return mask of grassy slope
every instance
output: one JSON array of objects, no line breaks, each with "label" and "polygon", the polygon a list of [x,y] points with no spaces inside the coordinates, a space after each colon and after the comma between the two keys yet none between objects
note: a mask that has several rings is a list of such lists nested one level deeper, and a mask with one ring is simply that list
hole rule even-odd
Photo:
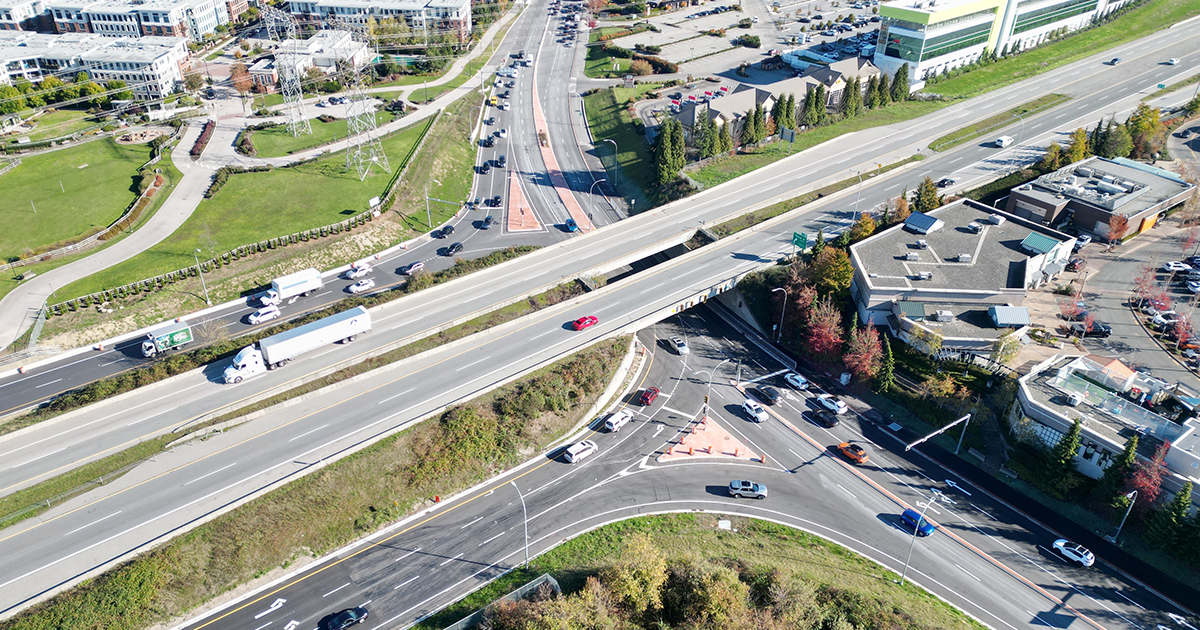
[{"label": "grassy slope", "polygon": [[[646,138],[635,131],[630,117],[623,106],[618,104],[613,90],[602,90],[585,97],[585,108],[589,126],[595,141],[596,148],[614,184],[625,199],[637,199],[636,208],[644,210],[651,207],[645,193],[648,186],[652,162]],[[612,145],[606,139],[611,140],[617,144],[616,167],[613,162]],[[640,86],[650,90],[654,86]]]},{"label": "grassy slope", "polygon": [[25,248],[35,248],[96,231],[107,226],[117,219],[137,196],[134,179],[138,168],[151,157],[149,145],[118,145],[110,139],[101,139],[66,149],[22,158],[22,164],[0,178],[4,201],[0,206],[0,221],[15,228],[0,235],[0,257],[5,258],[19,254]]},{"label": "grassy slope", "polygon": [[[252,141],[259,157],[279,157],[331,143],[348,136],[346,119],[339,119],[326,123],[314,118],[309,121],[313,133],[294,137],[284,126],[253,132]],[[381,126],[392,121],[395,117],[385,110],[376,114],[377,125]]]},{"label": "grassy slope", "polygon": [[[293,168],[235,175],[213,199],[202,201],[190,218],[171,236],[138,256],[58,290],[51,299],[51,303],[161,274],[193,264],[193,250],[200,247],[202,256],[212,256],[241,245],[337,222],[364,211],[370,198],[380,194],[392,175],[373,169],[361,183],[356,173],[345,171],[345,153],[337,153]],[[383,140],[384,151],[393,158],[392,169],[400,168],[399,160],[409,153],[426,125],[415,125]]]},{"label": "grassy slope", "polygon": [[[98,122],[84,110],[68,109],[61,110],[49,110],[36,119],[37,127],[29,134],[17,134],[7,137],[5,141],[19,137],[28,136],[32,142],[61,137],[95,126]],[[32,110],[21,113],[22,118],[27,118],[32,114]]]}]

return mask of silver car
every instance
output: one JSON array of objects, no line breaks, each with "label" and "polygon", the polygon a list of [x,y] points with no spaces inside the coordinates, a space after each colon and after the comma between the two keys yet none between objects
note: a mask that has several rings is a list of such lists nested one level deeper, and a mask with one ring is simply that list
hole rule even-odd
[{"label": "silver car", "polygon": [[677,336],[673,336],[668,339],[679,355],[689,355],[690,350],[685,340]]}]

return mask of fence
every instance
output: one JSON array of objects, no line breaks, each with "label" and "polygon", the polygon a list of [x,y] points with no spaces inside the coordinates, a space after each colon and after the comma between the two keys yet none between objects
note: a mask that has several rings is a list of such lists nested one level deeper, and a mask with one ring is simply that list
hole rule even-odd
[{"label": "fence", "polygon": [[0,366],[16,363],[23,363],[32,357],[50,354],[56,354],[63,349],[59,346],[38,346],[34,347],[30,347],[24,350],[0,356]]},{"label": "fence", "polygon": [[434,116],[432,121],[427,125],[420,138],[405,157],[402,167],[395,172],[381,196],[381,203],[379,207],[383,210],[389,209],[394,200],[399,185],[407,171],[414,157],[421,151],[429,134],[440,118],[444,110],[439,109]]},{"label": "fence", "polygon": [[479,624],[484,618],[489,609],[501,602],[520,600],[544,585],[549,585],[555,594],[561,593],[561,589],[557,581],[548,574],[544,574],[535,579],[499,598],[490,603],[485,607],[465,617],[454,624],[447,626],[444,630],[467,630]]},{"label": "fence", "polygon": [[9,161],[2,166],[0,166],[0,176],[12,170],[22,163],[20,158],[14,158],[13,160]]},{"label": "fence", "polygon": [[0,528],[4,527],[11,522],[20,520],[33,511],[43,509],[50,509],[54,505],[62,503],[95,487],[105,485],[105,478],[112,480],[140,465],[152,458],[144,458],[105,475],[89,481],[49,498],[27,506],[16,511],[0,517]]},{"label": "fence", "polygon": [[201,261],[198,267],[194,265],[111,289],[104,290],[49,306],[47,316],[56,316],[101,304],[116,298],[159,290],[169,285],[202,272],[209,273],[214,269],[254,254],[341,233],[359,227],[372,220],[375,211],[369,210],[341,222],[240,246],[207,260]]}]

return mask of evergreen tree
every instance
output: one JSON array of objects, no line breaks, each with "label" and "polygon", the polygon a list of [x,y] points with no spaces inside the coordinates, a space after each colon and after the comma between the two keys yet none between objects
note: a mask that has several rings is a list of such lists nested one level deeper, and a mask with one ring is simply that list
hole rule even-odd
[{"label": "evergreen tree", "polygon": [[863,103],[860,78],[856,77],[849,81],[843,95],[842,104],[842,114],[847,118],[853,118],[861,114],[863,107]]},{"label": "evergreen tree", "polygon": [[785,96],[781,96],[780,98],[776,99],[773,105],[771,113],[771,119],[774,121],[777,134],[784,126],[784,122],[785,116],[784,111],[787,104],[787,100]]},{"label": "evergreen tree", "polygon": [[727,153],[733,150],[734,146],[733,140],[729,128],[729,124],[727,123],[721,125],[719,140],[719,149],[721,153]]},{"label": "evergreen tree", "polygon": [[1104,123],[1103,117],[1095,128],[1091,132],[1089,136],[1089,147],[1096,148],[1103,145]]},{"label": "evergreen tree", "polygon": [[679,157],[682,153],[683,147],[678,146],[682,135],[681,124],[675,118],[667,118],[655,140],[652,153],[654,159],[655,177],[655,185],[662,186],[674,180],[682,167],[682,163]]},{"label": "evergreen tree", "polygon": [[1146,531],[1149,542],[1168,552],[1175,551],[1184,540],[1188,533],[1188,516],[1191,505],[1192,483],[1187,480],[1171,501],[1154,512]]},{"label": "evergreen tree", "polygon": [[940,198],[936,184],[929,176],[926,176],[919,186],[916,192],[916,197],[913,203],[913,210],[917,212],[927,213],[938,208],[942,205],[942,199]]},{"label": "evergreen tree", "polygon": [[1124,157],[1128,157],[1133,148],[1134,144],[1128,129],[1125,125],[1113,124],[1110,120],[1110,127],[1106,130],[1103,144],[1096,153],[1107,158]]},{"label": "evergreen tree", "polygon": [[894,385],[894,367],[895,363],[889,337],[884,333],[881,338],[883,349],[883,358],[880,365],[880,368],[876,375],[876,390],[880,393],[887,393]]},{"label": "evergreen tree", "polygon": [[869,79],[867,88],[865,106],[871,109],[874,109],[879,106],[878,83],[878,76],[872,75]]},{"label": "evergreen tree", "polygon": [[1138,446],[1138,437],[1135,432],[1127,442],[1123,451],[1105,470],[1103,475],[1097,486],[1097,496],[1101,501],[1108,502],[1124,493],[1129,480],[1133,472]]},{"label": "evergreen tree", "polygon": [[1072,133],[1070,142],[1067,147],[1065,161],[1069,164],[1073,164],[1083,160],[1089,155],[1089,150],[1087,134],[1082,128],[1078,128]]},{"label": "evergreen tree", "polygon": [[795,116],[795,95],[790,93],[787,96],[784,111],[784,119],[783,126],[789,129],[796,129]]},{"label": "evergreen tree", "polygon": [[879,107],[886,106],[891,103],[891,89],[889,86],[889,76],[885,73],[881,73],[879,76],[879,80],[877,86],[877,103]]},{"label": "evergreen tree", "polygon": [[803,103],[799,112],[797,115],[797,126],[803,125],[809,127],[813,126],[811,124],[812,115],[811,111],[813,106],[813,89],[809,89],[806,93]]},{"label": "evergreen tree", "polygon": [[700,160],[711,156],[711,128],[706,114],[698,119],[693,127],[692,138],[693,145]]},{"label": "evergreen tree", "polygon": [[818,230],[810,249],[811,256],[815,259],[825,248],[826,244],[822,230]]},{"label": "evergreen tree", "polygon": [[1076,470],[1074,460],[1081,444],[1082,422],[1076,417],[1071,428],[1062,436],[1048,456],[1046,463],[1046,479],[1053,483],[1069,478]]},{"label": "evergreen tree", "polygon": [[762,141],[766,136],[766,114],[761,104],[757,104],[753,113],[754,131],[754,142],[757,143]]},{"label": "evergreen tree", "polygon": [[897,102],[907,101],[909,97],[909,68],[907,62],[900,65],[892,79],[890,96],[892,101]]},{"label": "evergreen tree", "polygon": [[740,137],[741,143],[743,146],[755,144],[755,116],[753,111],[748,111],[743,118],[742,127]]},{"label": "evergreen tree", "polygon": [[851,235],[850,230],[843,230],[838,235],[833,244],[836,248],[845,249],[850,245],[851,239]]},{"label": "evergreen tree", "polygon": [[824,124],[827,114],[826,108],[827,98],[826,90],[824,84],[817,84],[814,88],[809,91],[809,100],[812,102],[807,114],[806,124],[810,127],[816,127]]},{"label": "evergreen tree", "polygon": [[676,119],[672,117],[670,119],[669,131],[672,137],[671,148],[672,149],[670,166],[672,170],[672,180],[677,176],[686,164],[686,137],[681,123]]}]

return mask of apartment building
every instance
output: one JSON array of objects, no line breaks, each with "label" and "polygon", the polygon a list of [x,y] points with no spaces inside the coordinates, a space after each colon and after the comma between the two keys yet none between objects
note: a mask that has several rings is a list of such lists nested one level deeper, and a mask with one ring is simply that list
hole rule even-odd
[{"label": "apartment building", "polygon": [[93,80],[102,84],[114,80],[126,81],[137,100],[154,100],[175,91],[189,65],[187,39],[157,36],[130,38],[115,38],[94,34],[50,34],[0,31],[0,83],[10,84],[21,79],[36,83],[53,74],[67,81],[79,72],[84,72]]},{"label": "apartment building", "polygon": [[353,24],[364,24],[370,17],[377,20],[392,19],[403,19],[415,33],[438,33],[453,32],[461,40],[469,39],[471,31],[471,0],[306,0],[289,2],[291,13],[302,23],[317,23],[328,17],[338,18]]},{"label": "apartment building", "polygon": [[881,30],[874,58],[875,65],[891,75],[903,64],[908,64],[910,81],[916,89],[929,76],[976,61],[985,51],[1017,51],[1039,44],[1052,32],[1063,28],[1074,30],[1087,25],[1094,17],[1102,16],[1132,0],[899,0],[880,5]]},{"label": "apartment building", "polygon": [[45,2],[45,14],[58,33],[82,32],[114,37],[163,36],[172,37],[185,37],[195,41],[215,32],[218,26],[229,23],[247,8],[245,0],[39,0]]},{"label": "apartment building", "polygon": [[40,21],[44,21],[44,0],[0,0],[0,30],[33,31],[38,30]]}]

